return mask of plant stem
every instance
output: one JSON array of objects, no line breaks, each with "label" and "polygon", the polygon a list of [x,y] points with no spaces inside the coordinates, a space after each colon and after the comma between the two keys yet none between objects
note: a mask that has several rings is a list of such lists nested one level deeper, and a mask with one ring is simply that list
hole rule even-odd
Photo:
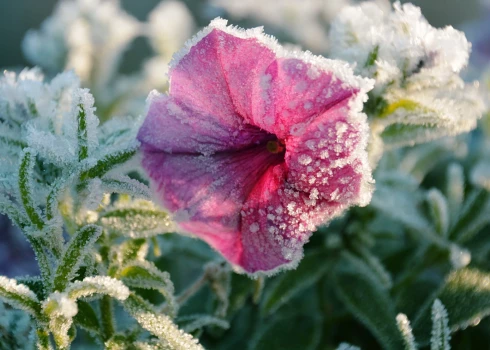
[{"label": "plant stem", "polygon": [[178,304],[180,305],[184,304],[187,300],[199,291],[208,281],[208,276],[206,272],[203,275],[190,286],[179,295],[176,299]]},{"label": "plant stem", "polygon": [[102,321],[102,329],[104,341],[110,339],[113,335],[115,331],[114,321],[113,314],[113,307],[111,298],[108,296],[103,296],[100,302],[100,306]]}]

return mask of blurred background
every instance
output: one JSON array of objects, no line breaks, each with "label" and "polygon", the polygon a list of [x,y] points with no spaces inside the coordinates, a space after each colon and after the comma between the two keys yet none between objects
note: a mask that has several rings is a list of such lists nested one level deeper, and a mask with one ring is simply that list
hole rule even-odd
[{"label": "blurred background", "polygon": [[[4,36],[0,43],[0,67],[26,66],[28,63],[22,53],[20,44],[28,29],[39,27],[43,20],[47,18],[52,12],[58,0],[0,0],[0,32]],[[422,8],[422,12],[432,25],[438,27],[448,25],[461,29],[467,23],[479,19],[483,13],[481,9],[480,0],[415,0],[411,2]],[[149,13],[161,0],[121,0],[123,6],[130,14],[143,21]],[[186,5],[193,14],[198,25],[202,26],[216,14],[223,16],[223,13],[216,13],[208,5],[208,1],[192,0],[185,0]],[[137,55],[129,56],[125,63],[125,69],[129,70],[139,61]],[[132,46],[142,45],[139,41],[135,41]],[[262,3],[273,2],[276,0],[263,0]]]}]

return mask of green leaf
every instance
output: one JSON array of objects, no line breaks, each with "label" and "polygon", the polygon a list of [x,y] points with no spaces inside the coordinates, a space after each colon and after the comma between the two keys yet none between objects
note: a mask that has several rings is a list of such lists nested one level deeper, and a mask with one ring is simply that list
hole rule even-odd
[{"label": "green leaf", "polygon": [[74,321],[76,325],[84,329],[90,333],[97,335],[100,335],[100,329],[101,329],[99,320],[95,311],[91,305],[87,301],[77,300],[78,309],[78,313],[74,316]]},{"label": "green leaf", "polygon": [[291,350],[311,350],[316,349],[319,344],[321,337],[322,323],[320,319],[303,314],[297,314],[292,316],[283,318],[280,317],[276,318],[262,326],[249,343],[248,349],[253,350],[268,350],[272,349]]},{"label": "green leaf", "polygon": [[174,286],[168,273],[160,271],[153,263],[146,261],[135,261],[119,270],[118,277],[122,279],[126,285],[137,288],[150,289],[156,290],[161,293],[167,302],[166,309],[171,317],[176,317],[178,306],[174,294]]},{"label": "green leaf", "polygon": [[19,168],[18,181],[20,197],[26,213],[32,224],[36,226],[38,230],[43,230],[44,226],[44,222],[34,203],[32,184],[33,174],[33,170],[35,162],[35,152],[29,148],[24,150]]},{"label": "green leaf", "polygon": [[430,124],[424,125],[417,125],[409,124],[395,123],[387,126],[381,133],[381,137],[385,145],[391,148],[394,148],[403,146],[408,145],[412,146],[418,143],[425,142],[431,139],[429,135],[434,134],[438,131],[438,126]]},{"label": "green leaf", "polygon": [[487,208],[490,196],[489,192],[483,189],[473,190],[468,197],[459,215],[457,220],[451,229],[449,235],[451,238],[459,243],[464,243],[470,239],[482,228],[490,221],[490,214]]},{"label": "green leaf", "polygon": [[69,298],[75,300],[86,297],[90,297],[96,295],[106,295],[119,300],[125,300],[129,294],[129,290],[120,280],[105,276],[97,276],[93,277],[87,277],[80,281],[76,281],[69,284],[66,289]]},{"label": "green leaf", "polygon": [[19,209],[11,200],[7,198],[0,194],[0,213],[6,214],[15,225],[22,229],[29,225],[29,219],[24,212]]},{"label": "green leaf", "polygon": [[82,261],[86,253],[95,242],[100,235],[102,231],[100,227],[95,225],[87,225],[78,231],[71,240],[62,257],[55,272],[53,283],[54,289],[59,291],[63,291],[71,279],[75,276],[76,272]]},{"label": "green leaf", "polygon": [[38,320],[42,320],[41,311],[41,305],[38,300],[35,294],[26,286],[22,284],[18,284],[16,280],[7,278],[3,276],[0,276],[0,299],[11,306],[25,311],[36,317]]},{"label": "green leaf", "polygon": [[38,327],[36,331],[37,343],[37,349],[40,350],[51,350],[53,349],[51,343],[50,337],[49,336],[49,332],[42,328]]},{"label": "green leaf", "polygon": [[79,110],[78,117],[77,115],[78,129],[77,135],[78,137],[78,156],[80,162],[88,157],[88,141],[87,126],[86,113],[83,104],[78,104]]},{"label": "green leaf", "polygon": [[473,323],[490,314],[490,274],[474,268],[465,268],[451,273],[448,277],[444,286],[438,294],[438,297],[448,311],[449,317],[449,326],[454,330]]},{"label": "green leaf", "polygon": [[140,238],[138,239],[134,239],[128,240],[117,246],[114,252],[119,265],[123,266],[135,260],[143,260],[147,253],[148,249],[148,245],[146,239]]},{"label": "green leaf", "polygon": [[443,194],[435,188],[433,188],[427,192],[427,201],[429,205],[430,212],[436,231],[442,236],[446,236],[448,231],[449,223],[449,209],[447,201]]},{"label": "green leaf", "polygon": [[46,291],[45,291],[42,279],[38,277],[33,277],[27,276],[29,277],[20,277],[16,278],[19,284],[22,284],[28,287],[28,288],[34,292],[38,299],[39,300],[44,300],[46,297]]},{"label": "green leaf", "polygon": [[430,339],[430,319],[431,307],[436,296],[446,308],[448,313],[449,321],[449,328],[453,331],[457,330],[478,322],[483,318],[490,314],[490,274],[474,268],[464,268],[459,270],[454,271],[447,277],[445,282],[437,293],[422,306],[413,323],[414,327],[414,332],[418,340],[422,344],[427,344]]},{"label": "green leaf", "polygon": [[379,49],[379,45],[376,45],[374,49],[370,52],[364,66],[366,68],[370,67],[374,65],[378,57]]},{"label": "green leaf", "polygon": [[143,183],[135,179],[133,179],[127,176],[119,176],[116,178],[102,178],[102,184],[104,188],[113,193],[129,194],[137,198],[143,198],[141,199],[151,200],[151,195],[149,187]]},{"label": "green leaf", "polygon": [[417,346],[416,346],[411,327],[410,328],[410,323],[406,315],[402,314],[398,314],[396,318],[397,324],[398,327],[402,336],[404,344],[404,350],[417,350]]},{"label": "green leaf", "polygon": [[383,288],[381,282],[377,277],[366,265],[363,261],[345,252],[337,266],[334,283],[337,288],[338,294],[340,298],[355,317],[361,321],[372,333],[377,339],[384,349],[389,350],[394,350],[403,349],[403,342],[396,323],[396,314],[394,308],[387,290]]},{"label": "green leaf", "polygon": [[166,213],[153,207],[135,207],[133,208],[113,208],[101,213],[99,217],[99,223],[111,233],[113,233],[132,238],[144,238],[149,237],[167,232],[171,229],[171,221]]},{"label": "green leaf", "polygon": [[214,326],[219,327],[223,329],[228,329],[230,325],[227,321],[213,316],[207,315],[186,315],[177,319],[178,323],[182,328],[185,332],[191,333],[206,326]]},{"label": "green leaf", "polygon": [[292,298],[303,290],[316,283],[326,272],[331,266],[328,261],[324,251],[319,250],[306,254],[296,270],[289,271],[280,275],[274,280],[273,285],[266,290],[263,301],[261,305],[261,310],[265,316],[273,313]]},{"label": "green leaf", "polygon": [[80,177],[82,181],[92,179],[97,177],[101,177],[109,171],[119,165],[124,163],[133,157],[136,153],[137,147],[133,147],[125,150],[112,153],[105,156],[99,160],[97,162],[93,167],[86,171],[82,173]]},{"label": "green leaf", "polygon": [[432,309],[432,320],[433,324],[431,342],[431,350],[450,350],[450,331],[448,325],[448,317],[447,312],[444,306],[438,298],[434,302]]},{"label": "green leaf", "polygon": [[202,350],[203,348],[198,342],[198,340],[193,338],[192,336],[184,332],[177,327],[168,316],[156,313],[150,304],[140,297],[133,293],[132,292],[122,304],[125,310],[145,329],[169,345],[172,349],[179,350]]},{"label": "green leaf", "polygon": [[456,219],[464,200],[465,183],[464,170],[460,164],[456,163],[452,163],[452,164],[448,166],[447,171],[446,195],[448,200],[448,205],[450,212],[451,223],[452,221],[453,223]]}]

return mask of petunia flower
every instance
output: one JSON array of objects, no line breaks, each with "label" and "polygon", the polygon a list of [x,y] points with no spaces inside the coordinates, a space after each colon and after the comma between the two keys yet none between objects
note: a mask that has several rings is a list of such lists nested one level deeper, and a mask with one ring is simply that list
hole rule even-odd
[{"label": "petunia flower", "polygon": [[222,254],[237,270],[251,274],[264,273],[270,274],[285,268],[295,268],[302,256],[302,248],[317,226],[327,222],[351,206],[369,204],[372,192],[372,179],[365,149],[369,132],[366,117],[361,111],[373,82],[356,76],[345,63],[303,53],[283,50],[272,37],[264,35],[261,28],[245,30],[227,26],[225,20],[215,19],[174,56],[169,73],[171,82],[168,95],[151,95],[146,119],[138,134],[143,156],[142,164],[149,176],[156,198],[173,216],[181,231],[201,238]]}]

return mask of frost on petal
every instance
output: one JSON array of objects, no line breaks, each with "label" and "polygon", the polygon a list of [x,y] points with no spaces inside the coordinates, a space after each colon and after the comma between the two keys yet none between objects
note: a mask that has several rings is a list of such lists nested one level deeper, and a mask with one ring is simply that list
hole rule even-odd
[{"label": "frost on petal", "polygon": [[[268,137],[266,133],[252,126],[244,124],[238,115],[230,109],[229,114],[224,114],[224,110],[218,105],[209,107],[209,112],[199,112],[199,106],[194,106],[191,101],[187,101],[192,107],[188,107],[176,98],[160,95],[152,100],[146,119],[138,134],[138,139],[143,143],[143,148],[149,151],[163,151],[169,153],[200,153],[208,155],[220,151],[242,148],[263,141]],[[207,103],[210,99],[219,100],[210,96],[205,96],[202,103]],[[218,112],[213,114],[214,107]],[[195,95],[193,91],[187,95]]]},{"label": "frost on petal", "polygon": [[174,56],[170,71],[170,96],[158,96],[151,100],[147,117],[138,135],[143,151],[143,166],[149,175],[156,197],[174,217],[181,229],[204,240],[226,257],[237,269],[249,273],[273,273],[284,267],[293,268],[302,256],[302,247],[317,226],[331,219],[353,204],[367,204],[371,196],[371,171],[367,163],[366,147],[368,132],[366,117],[361,111],[372,81],[355,76],[346,63],[329,60],[306,53],[291,53],[279,46],[274,38],[264,35],[261,28],[245,30],[227,26],[224,20],[216,19]]},{"label": "frost on petal", "polygon": [[303,255],[302,247],[308,240],[313,230],[327,218],[331,219],[340,213],[344,208],[341,204],[324,200],[312,201],[307,193],[296,191],[285,182],[286,172],[285,166],[280,164],[269,168],[256,184],[247,199],[241,212],[241,222],[243,249],[240,266],[250,273],[254,273],[262,271],[272,274],[283,268],[295,268]]},{"label": "frost on petal", "polygon": [[337,202],[349,205],[354,204],[367,205],[371,198],[373,181],[371,177],[371,172],[365,152],[368,130],[364,115],[357,113],[350,102],[345,99],[329,109],[306,126],[304,131],[298,136],[292,136],[287,139],[286,163],[289,170],[287,178],[289,184],[297,190],[309,193],[310,200],[324,199],[328,201]]},{"label": "frost on petal", "polygon": [[174,218],[182,229],[203,239],[220,252],[233,263],[239,264],[242,244],[240,240],[240,212],[244,202],[249,193],[269,164],[280,160],[278,156],[270,153],[264,148],[261,152],[253,148],[232,154],[220,153],[212,156],[178,155],[159,153],[146,153],[143,161],[143,165],[152,180],[153,187],[160,202],[173,214]]}]

